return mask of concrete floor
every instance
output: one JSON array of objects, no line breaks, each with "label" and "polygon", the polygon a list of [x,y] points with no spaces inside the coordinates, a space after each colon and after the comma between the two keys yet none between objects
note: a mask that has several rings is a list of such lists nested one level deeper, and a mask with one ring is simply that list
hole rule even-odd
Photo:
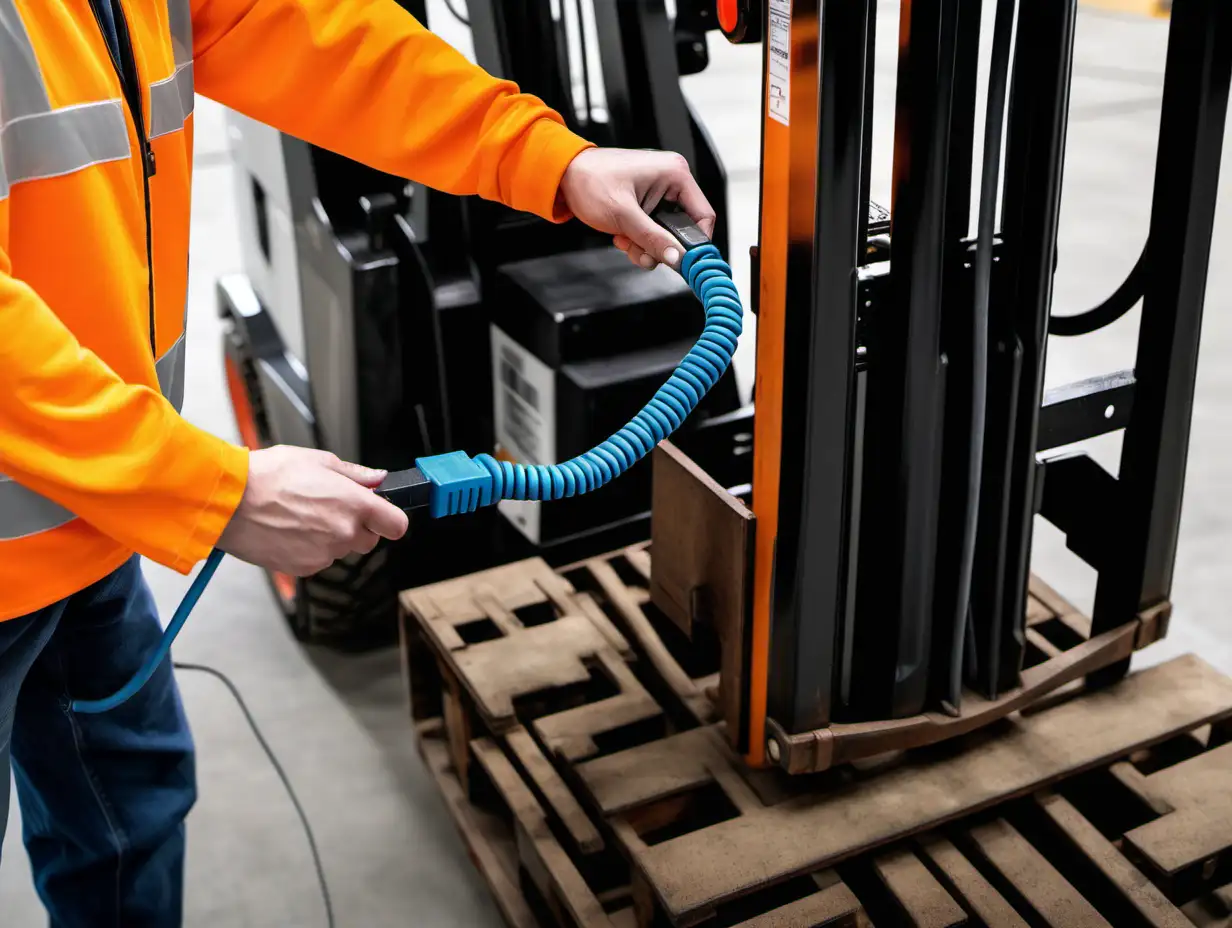
[{"label": "concrete floor", "polygon": [[[259,571],[228,558],[177,646],[177,658],[214,665],[231,676],[245,695],[303,800],[323,851],[339,925],[369,928],[410,924],[430,928],[498,926],[499,920],[413,750],[394,652],[348,658],[298,647],[286,633]],[[1144,18],[1085,11],[1080,20],[1055,306],[1067,312],[1095,304],[1119,283],[1139,253],[1147,226],[1167,23]],[[226,692],[212,679],[180,675],[200,751],[201,800],[191,820],[186,924],[253,928],[321,925],[323,918],[304,839],[282,790]],[[1191,649],[1232,673],[1232,619],[1226,605],[1232,590],[1227,551],[1232,547],[1232,473],[1226,463],[1232,437],[1232,268],[1226,258],[1232,234],[1232,170],[1225,173],[1208,295],[1183,528],[1175,582],[1176,613],[1170,638],[1141,657],[1142,664]],[[215,278],[240,266],[234,233],[231,180],[219,107],[198,100],[187,417],[222,436],[236,437],[224,390],[212,296]],[[688,80],[688,88],[726,161],[731,182],[732,246],[738,278],[747,281],[747,249],[756,231],[759,50],[716,43],[711,70]],[[1131,366],[1137,323],[1129,317],[1098,336],[1050,346],[1049,384]],[[29,882],[15,806],[0,877],[0,924],[20,928],[46,923]],[[1042,529],[1036,557],[1038,569],[1080,604],[1089,604],[1091,573],[1063,549],[1054,532]],[[879,155],[874,195],[886,203],[892,67],[887,63],[878,98]],[[152,566],[147,572],[166,616],[186,587],[184,579]],[[880,29],[882,57],[893,54],[896,12],[885,2]],[[752,340],[747,338],[739,372],[749,383]],[[1117,443],[1106,440],[1098,451],[1114,467]]]}]

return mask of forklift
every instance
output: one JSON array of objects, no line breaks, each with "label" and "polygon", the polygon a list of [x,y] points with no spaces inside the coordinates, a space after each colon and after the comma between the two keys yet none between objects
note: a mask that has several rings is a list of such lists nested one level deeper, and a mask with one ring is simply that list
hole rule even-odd
[{"label": "forklift", "polygon": [[[555,463],[597,443],[630,417],[684,356],[701,324],[701,309],[684,281],[665,267],[649,273],[632,266],[608,239],[574,221],[562,227],[475,197],[451,196],[387,175],[230,112],[229,122],[244,268],[217,283],[227,384],[242,442],[251,448],[285,444],[326,449],[345,459],[396,472],[422,456],[454,449],[541,464]],[[680,78],[707,67],[706,31],[714,27],[715,10],[709,2],[678,3],[671,19],[662,0],[570,2],[471,0],[467,13],[477,64],[553,106],[572,130],[598,145],[671,150],[684,155],[719,217],[713,240],[726,251],[726,179],[721,159],[680,88]],[[647,464],[600,493],[551,505],[511,500],[464,521],[417,519],[403,541],[337,562],[314,577],[269,574],[274,595],[297,639],[358,650],[388,642],[394,634],[397,590],[531,556],[559,563],[649,537],[650,475]],[[712,472],[734,483],[749,452],[749,411],[743,409],[730,371],[676,438]],[[428,25],[424,0],[401,0],[407,10]]]}]

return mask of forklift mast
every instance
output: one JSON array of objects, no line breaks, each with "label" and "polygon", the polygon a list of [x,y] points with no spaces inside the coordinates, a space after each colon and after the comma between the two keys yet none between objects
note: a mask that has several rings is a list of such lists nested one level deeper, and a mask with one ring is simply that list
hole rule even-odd
[{"label": "forklift mast", "polygon": [[[1172,8],[1149,236],[1137,268],[1104,304],[1076,316],[1052,315],[1059,220],[1076,14],[1076,0],[990,0],[992,37],[982,157],[973,157],[983,0],[902,0],[893,140],[893,198],[888,237],[869,225],[876,0],[720,0],[717,21],[731,42],[763,42],[761,218],[754,263],[758,314],[751,513],[726,536],[748,546],[747,598],[716,599],[732,579],[705,575],[707,543],[655,525],[651,584],[654,601],[685,630],[695,626],[689,602],[704,602],[722,640],[727,734],[750,763],[807,773],[859,757],[938,741],[993,721],[1068,683],[1107,684],[1125,674],[1131,653],[1166,633],[1232,59],[1232,7],[1222,0],[1176,0]],[[1028,622],[1028,594],[1053,596],[1029,574],[1035,517],[1051,521],[1098,577],[1092,618],[1066,613],[1052,626]],[[1141,301],[1141,322],[1134,368],[1044,391],[1047,337],[1083,335],[1116,320]],[[1123,433],[1119,472],[1109,474],[1079,444],[1113,431]],[[741,563],[740,552],[711,552],[713,563]]]}]

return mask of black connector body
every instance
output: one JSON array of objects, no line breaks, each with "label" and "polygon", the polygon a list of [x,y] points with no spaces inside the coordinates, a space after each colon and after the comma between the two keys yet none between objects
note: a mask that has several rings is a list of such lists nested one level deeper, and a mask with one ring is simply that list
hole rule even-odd
[{"label": "black connector body", "polygon": [[408,511],[427,507],[431,501],[432,484],[417,467],[390,473],[375,491],[377,495],[403,510]]},{"label": "black connector body", "polygon": [[685,251],[709,243],[710,239],[694,222],[682,208],[675,202],[664,200],[652,210],[651,217],[675,237]]}]

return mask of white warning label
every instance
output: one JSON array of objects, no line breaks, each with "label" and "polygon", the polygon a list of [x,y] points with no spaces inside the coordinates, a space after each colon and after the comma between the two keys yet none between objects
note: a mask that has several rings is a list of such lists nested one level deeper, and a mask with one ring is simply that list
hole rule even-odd
[{"label": "white warning label", "polygon": [[768,30],[769,46],[768,55],[767,110],[771,118],[786,126],[790,124],[790,110],[791,0],[770,0],[768,18]]},{"label": "white warning label", "polygon": [[[509,458],[531,464],[555,464],[555,374],[543,362],[493,324],[491,332],[493,374],[495,435],[498,457],[505,453]],[[502,500],[497,507],[530,541],[539,544],[541,535],[540,502]]]}]

